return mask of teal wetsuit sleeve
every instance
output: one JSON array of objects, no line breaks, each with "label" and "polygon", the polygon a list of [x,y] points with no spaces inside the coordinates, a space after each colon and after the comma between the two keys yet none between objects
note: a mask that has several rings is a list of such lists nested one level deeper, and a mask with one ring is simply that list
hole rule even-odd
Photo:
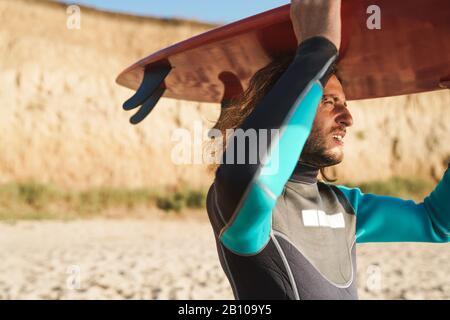
[{"label": "teal wetsuit sleeve", "polygon": [[[233,220],[221,234],[221,240],[227,247],[240,254],[252,254],[260,251],[268,241],[271,227],[272,210],[278,197],[281,193],[285,184],[289,178],[299,158],[304,145],[309,135],[322,94],[322,87],[319,82],[314,82],[307,89],[303,97],[299,101],[292,115],[288,120],[284,129],[281,133],[278,141],[272,150],[265,164],[258,171],[251,182],[242,204]],[[279,163],[282,158],[282,164]]]},{"label": "teal wetsuit sleeve", "polygon": [[[317,109],[322,97],[324,84],[329,78],[332,65],[337,57],[337,49],[328,39],[316,36],[307,40],[300,45],[292,63],[268,93],[256,106],[252,112],[230,139],[222,158],[223,162],[217,170],[214,185],[216,208],[223,223],[219,236],[220,240],[226,248],[238,254],[245,255],[255,254],[265,247],[270,238],[272,212],[277,200],[294,169],[311,130]],[[256,162],[246,161],[239,163],[235,150],[240,151],[235,146],[244,144],[245,155],[256,150],[259,156]],[[256,133],[256,140],[239,139],[252,130]],[[266,147],[261,147],[261,133],[264,129],[267,134],[266,139]],[[276,134],[272,135],[274,129]]]},{"label": "teal wetsuit sleeve", "polygon": [[359,188],[348,188],[344,186],[338,186],[353,207],[357,217],[356,230],[356,238],[358,243],[377,242],[427,242],[442,243],[449,242],[450,236],[450,169],[447,169],[443,177],[430,195],[426,197],[422,203],[417,204],[411,200],[404,200],[392,197],[369,194],[362,193]]}]

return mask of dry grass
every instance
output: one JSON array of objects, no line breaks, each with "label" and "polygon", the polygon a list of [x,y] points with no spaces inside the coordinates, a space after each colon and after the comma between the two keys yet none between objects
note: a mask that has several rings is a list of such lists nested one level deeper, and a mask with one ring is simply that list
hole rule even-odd
[{"label": "dry grass", "polygon": [[406,199],[412,199],[416,201],[422,201],[424,197],[428,195],[433,189],[434,185],[431,181],[417,178],[411,178],[394,177],[383,181],[374,181],[355,185],[351,183],[343,184],[350,187],[359,187],[362,192],[395,197]]},{"label": "dry grass", "polygon": [[[143,208],[157,208],[167,213],[179,213],[188,209],[204,209],[207,191],[186,186],[175,188],[158,189],[142,188],[135,189],[121,188],[90,188],[79,191],[71,190],[62,190],[53,185],[32,183],[16,183],[0,185],[0,220],[27,220],[87,218],[108,216],[111,210],[126,212],[130,216],[135,210]],[[434,186],[430,181],[418,179],[408,179],[395,177],[385,181],[376,181],[357,185],[363,192],[391,196],[420,201],[431,192]],[[347,186],[354,186],[350,183],[346,183]]]},{"label": "dry grass", "polygon": [[109,215],[111,209],[117,209],[132,215],[135,210],[143,208],[158,208],[168,213],[173,212],[178,213],[186,209],[204,208],[206,192],[189,188],[177,189],[149,189],[93,188],[80,191],[62,190],[54,186],[34,183],[22,183],[20,184],[8,184],[0,185],[0,220],[31,220],[88,218]]}]

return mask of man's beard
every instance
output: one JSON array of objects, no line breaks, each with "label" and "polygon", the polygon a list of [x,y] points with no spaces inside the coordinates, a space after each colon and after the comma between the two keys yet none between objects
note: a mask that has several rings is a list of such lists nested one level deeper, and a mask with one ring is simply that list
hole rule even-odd
[{"label": "man's beard", "polygon": [[311,165],[318,168],[333,166],[340,163],[342,160],[342,154],[338,155],[331,152],[327,151],[326,146],[326,135],[322,134],[317,130],[313,129],[304,146],[302,153],[300,157],[300,162]]}]

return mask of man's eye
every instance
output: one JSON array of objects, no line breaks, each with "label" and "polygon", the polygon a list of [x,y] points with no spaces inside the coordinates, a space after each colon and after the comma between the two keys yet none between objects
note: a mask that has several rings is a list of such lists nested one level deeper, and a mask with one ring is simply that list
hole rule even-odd
[{"label": "man's eye", "polygon": [[322,103],[327,104],[334,104],[334,101],[331,99],[324,99],[322,102]]}]

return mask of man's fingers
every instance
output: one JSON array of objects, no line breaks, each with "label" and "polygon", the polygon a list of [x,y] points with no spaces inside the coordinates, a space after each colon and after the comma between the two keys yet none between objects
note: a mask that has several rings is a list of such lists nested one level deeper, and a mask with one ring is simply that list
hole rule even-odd
[{"label": "man's fingers", "polygon": [[340,14],[341,10],[341,0],[291,0],[291,8],[290,15],[295,34],[299,43],[309,38],[316,36],[322,36],[328,38],[339,49],[341,38],[341,18]]}]

